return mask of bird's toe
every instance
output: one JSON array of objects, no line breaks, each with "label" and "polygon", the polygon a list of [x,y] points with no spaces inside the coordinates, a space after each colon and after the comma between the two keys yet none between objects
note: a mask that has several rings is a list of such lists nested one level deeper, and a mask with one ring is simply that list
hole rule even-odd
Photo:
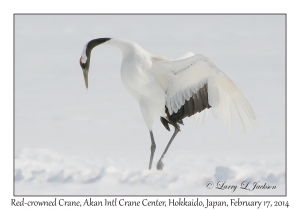
[{"label": "bird's toe", "polygon": [[157,170],[162,170],[164,166],[163,162],[160,160],[159,161],[157,164]]}]

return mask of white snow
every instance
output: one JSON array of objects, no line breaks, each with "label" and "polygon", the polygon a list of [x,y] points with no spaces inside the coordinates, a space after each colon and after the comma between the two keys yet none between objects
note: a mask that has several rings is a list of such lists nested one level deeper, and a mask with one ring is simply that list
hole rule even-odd
[{"label": "white snow", "polygon": [[[249,163],[246,159],[229,158],[224,160],[217,158],[207,158],[193,155],[183,156],[178,156],[175,158],[168,158],[165,162],[167,166],[164,171],[150,170],[146,169],[147,165],[143,168],[135,167],[133,163],[131,167],[127,167],[119,160],[110,158],[96,159],[81,158],[74,156],[71,157],[60,154],[48,149],[36,149],[24,148],[16,155],[15,164],[15,175],[16,195],[239,195],[243,194],[264,195],[274,194],[279,195],[284,195],[285,191],[285,173],[283,169],[277,165],[283,162],[279,160],[263,161],[256,160]],[[243,181],[250,181],[249,189],[252,189],[253,183],[259,181],[260,186],[266,183],[272,186],[276,186],[276,190],[256,189],[252,191],[241,188]],[[237,186],[235,191],[227,189],[222,190],[214,188],[209,190],[206,187],[208,181],[213,181],[216,187],[225,181],[225,185],[233,185]]]}]

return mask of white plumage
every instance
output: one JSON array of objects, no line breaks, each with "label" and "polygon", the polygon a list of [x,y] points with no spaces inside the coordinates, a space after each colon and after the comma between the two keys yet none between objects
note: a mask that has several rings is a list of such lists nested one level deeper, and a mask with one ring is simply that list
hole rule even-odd
[{"label": "white plumage", "polygon": [[151,68],[159,84],[163,87],[167,94],[166,97],[166,105],[170,113],[177,112],[183,104],[191,98],[192,94],[197,92],[204,84],[208,83],[208,102],[212,108],[211,108],[215,117],[220,116],[224,119],[225,125],[231,128],[232,120],[232,111],[236,112],[239,118],[241,124],[241,128],[245,131],[245,128],[242,117],[242,113],[246,115],[245,120],[248,120],[251,126],[256,124],[255,115],[249,103],[229,77],[224,73],[211,61],[205,56],[199,54],[182,60],[167,62],[160,62],[154,61]]},{"label": "white plumage", "polygon": [[[149,168],[151,168],[155,145],[152,129],[153,120],[161,117],[162,122],[168,130],[168,123],[175,127],[175,132],[169,143],[170,144],[179,130],[179,125],[184,117],[195,114],[198,119],[203,118],[203,123],[209,109],[211,109],[215,117],[221,116],[226,126],[231,130],[233,111],[238,117],[242,130],[245,131],[244,121],[248,121],[250,126],[256,125],[255,115],[250,105],[246,99],[230,78],[217,67],[213,62],[203,55],[198,54],[188,53],[176,60],[170,60],[165,58],[152,55],[135,43],[126,39],[105,38],[92,40],[85,45],[80,61],[84,74],[87,86],[87,75],[89,70],[89,66],[91,50],[97,45],[102,44],[118,47],[122,51],[123,57],[121,68],[121,77],[124,85],[128,91],[139,103],[144,120],[150,132],[152,144]],[[163,168],[162,159],[167,150],[170,145],[168,145],[157,166],[158,170]]]}]

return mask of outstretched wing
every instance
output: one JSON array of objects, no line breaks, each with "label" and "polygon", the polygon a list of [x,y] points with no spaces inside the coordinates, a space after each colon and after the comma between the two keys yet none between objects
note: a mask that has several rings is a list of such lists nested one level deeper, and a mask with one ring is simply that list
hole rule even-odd
[{"label": "outstretched wing", "polygon": [[231,79],[224,73],[211,61],[205,56],[199,54],[181,60],[171,61],[163,61],[153,60],[151,71],[154,75],[157,81],[166,92],[166,106],[171,117],[172,116],[183,117],[190,116],[211,107],[212,110],[215,117],[220,116],[223,118],[225,125],[231,129],[232,119],[232,113],[236,111],[242,130],[245,131],[244,121],[248,120],[251,126],[256,125],[256,120],[255,115],[249,103]]}]

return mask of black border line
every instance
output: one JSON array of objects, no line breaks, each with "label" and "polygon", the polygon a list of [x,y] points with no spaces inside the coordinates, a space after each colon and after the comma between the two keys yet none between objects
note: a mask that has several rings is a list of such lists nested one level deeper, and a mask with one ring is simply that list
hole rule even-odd
[{"label": "black border line", "polygon": [[13,194],[15,197],[15,14],[13,17]]},{"label": "black border line", "polygon": [[[80,197],[286,197],[287,195],[287,13],[14,13],[13,16],[13,196],[16,197],[75,197],[73,198]],[[196,16],[203,15],[244,15],[242,16],[251,15],[277,15],[275,16],[284,15],[285,17],[285,195],[16,195],[15,192],[15,16],[17,15],[87,15],[120,15],[181,15],[198,15]]]},{"label": "black border line", "polygon": [[185,15],[183,16],[190,15],[198,15],[196,16],[203,15],[288,15],[285,13],[14,13],[14,17],[16,15],[167,15]]},{"label": "black border line", "polygon": [[285,187],[285,196],[287,196],[287,15],[285,15]]}]

